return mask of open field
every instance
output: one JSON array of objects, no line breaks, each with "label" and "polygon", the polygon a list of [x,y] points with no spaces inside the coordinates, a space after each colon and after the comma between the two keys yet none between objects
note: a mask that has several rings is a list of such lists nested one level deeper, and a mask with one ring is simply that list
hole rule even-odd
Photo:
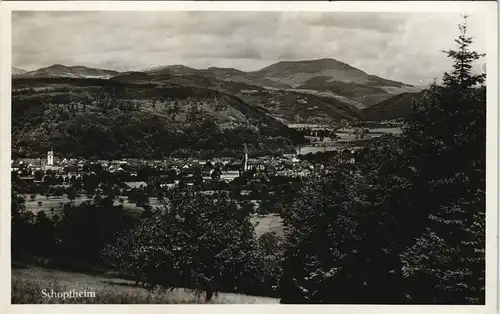
[{"label": "open field", "polygon": [[307,146],[301,147],[300,155],[306,155],[310,153],[314,153],[326,151],[333,151],[339,149],[335,146],[331,145],[326,145],[328,146]]},{"label": "open field", "polygon": [[384,134],[400,134],[402,133],[402,129],[400,128],[372,128],[371,130],[370,128],[370,133],[377,134],[377,133]]},{"label": "open field", "polygon": [[[48,199],[44,196],[37,194],[35,200],[30,200],[29,196],[26,196],[26,208],[36,214],[38,212],[44,210],[47,216],[51,217],[56,214],[61,215],[64,204],[69,202],[69,200],[66,196],[58,197],[49,197]],[[279,235],[283,235],[283,228],[282,219],[277,214],[270,214],[266,215],[254,215],[251,219],[252,223],[259,222],[255,229],[258,236],[259,236],[267,232],[275,232]],[[125,210],[132,214],[138,214],[144,209],[137,207],[135,203],[129,203],[126,196],[119,196],[124,199],[123,205]],[[78,205],[89,199],[85,196],[81,196],[73,201],[73,205]],[[154,207],[157,206],[161,206],[160,201],[156,198],[152,197],[150,200],[150,205]],[[115,205],[119,205],[118,197],[115,201]],[[43,203],[38,207],[38,201]]]},{"label": "open field", "polygon": [[[80,273],[55,270],[36,267],[17,268],[13,267],[12,272],[12,304],[51,303],[59,303],[132,304],[189,304],[204,303],[203,296],[197,296],[191,291],[184,289],[177,289],[173,291],[163,292],[159,290],[150,292],[143,288],[134,286],[132,281],[101,275],[91,275]],[[275,304],[280,303],[278,299],[229,293],[221,293],[215,296],[210,303],[219,304]],[[48,294],[52,289],[56,292],[68,292],[74,289],[79,292],[95,292],[95,297],[83,298],[72,298],[60,299],[44,297],[41,292],[44,288]]]},{"label": "open field", "polygon": [[[42,210],[46,212],[46,214],[50,216],[59,212],[62,212],[64,204],[71,201],[65,196],[58,197],[52,196],[48,198],[42,195],[37,194],[35,199],[32,201],[27,194],[26,197],[26,208],[31,211],[35,213]],[[123,205],[125,210],[131,213],[136,214],[140,213],[143,210],[134,203],[128,203],[128,196],[119,196],[114,200],[114,205],[118,205],[120,204],[119,200],[121,197],[124,201]],[[81,196],[73,200],[73,205],[77,206],[89,199],[85,196]],[[150,205],[153,207],[161,205],[160,201],[156,198],[152,197],[150,200]],[[42,203],[39,207],[38,203],[40,200]],[[54,211],[51,210],[53,207]]]},{"label": "open field", "polygon": [[259,236],[267,232],[275,232],[279,235],[283,236],[284,232],[282,219],[279,215],[275,214],[269,214],[262,216],[256,215],[251,218],[252,223],[258,222],[258,225],[254,228],[258,236]]},{"label": "open field", "polygon": [[356,138],[356,136],[353,129],[342,129],[335,134],[339,137],[333,141],[330,137],[325,137],[321,142],[319,137],[307,136],[305,137],[310,140],[311,144],[300,147],[300,154],[304,155],[310,153],[314,153],[326,151],[333,151],[337,150],[342,149],[341,145],[351,144],[355,144],[358,142],[362,142],[370,139],[379,137],[388,134],[397,135],[402,133],[401,128],[369,128],[369,133],[364,134],[363,138]]}]

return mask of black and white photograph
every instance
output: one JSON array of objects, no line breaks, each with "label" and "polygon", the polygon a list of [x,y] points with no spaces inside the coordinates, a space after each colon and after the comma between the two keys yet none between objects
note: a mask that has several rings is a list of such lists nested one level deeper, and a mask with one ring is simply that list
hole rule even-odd
[{"label": "black and white photograph", "polygon": [[10,304],[275,304],[380,305],[483,305],[496,303],[496,252],[498,120],[497,85],[496,22],[496,3],[486,2],[471,6],[449,5],[449,11],[401,10],[331,10],[302,10],[289,5],[283,10],[250,9],[243,2],[226,10],[209,3],[209,8],[138,10],[102,9],[71,9],[9,9],[10,41],[2,46],[2,76],[9,95],[2,95],[2,121],[8,124],[2,149],[11,167],[2,171],[4,208],[10,233],[2,229],[2,251],[9,251]]}]

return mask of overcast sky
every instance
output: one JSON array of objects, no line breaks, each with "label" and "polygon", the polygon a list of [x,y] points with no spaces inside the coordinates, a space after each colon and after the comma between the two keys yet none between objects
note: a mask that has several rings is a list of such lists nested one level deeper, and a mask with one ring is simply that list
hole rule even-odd
[{"label": "overcast sky", "polygon": [[[89,66],[121,71],[142,69],[162,65],[181,64],[196,68],[206,68],[212,66],[237,68],[243,70],[257,70],[278,61],[332,58],[345,62],[370,74],[411,84],[425,84],[442,75],[443,71],[449,69],[450,63],[440,50],[454,47],[453,39],[458,35],[457,25],[461,20],[460,15],[450,14],[343,13],[337,12],[320,13],[312,12],[87,12],[12,12],[12,57],[14,66],[28,70],[56,64]],[[485,20],[480,16],[470,16],[469,21],[470,35],[475,37],[474,49],[485,52]]]}]

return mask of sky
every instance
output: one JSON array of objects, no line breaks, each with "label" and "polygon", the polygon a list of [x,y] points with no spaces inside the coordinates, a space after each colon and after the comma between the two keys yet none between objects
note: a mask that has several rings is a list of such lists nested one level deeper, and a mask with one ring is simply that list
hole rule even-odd
[{"label": "sky", "polygon": [[[121,71],[138,70],[167,65],[180,64],[195,68],[220,67],[232,67],[246,71],[257,70],[279,61],[292,61],[331,58],[347,63],[368,73],[389,79],[417,85],[427,84],[451,68],[450,61],[441,50],[455,48],[454,40],[458,34],[457,26],[462,20],[461,15],[436,13],[314,12],[158,12],[38,12],[12,12],[12,65],[29,71],[54,64],[79,65]],[[474,37],[473,48],[481,53],[486,51],[485,19],[480,16],[472,16],[468,18],[469,34]]]}]

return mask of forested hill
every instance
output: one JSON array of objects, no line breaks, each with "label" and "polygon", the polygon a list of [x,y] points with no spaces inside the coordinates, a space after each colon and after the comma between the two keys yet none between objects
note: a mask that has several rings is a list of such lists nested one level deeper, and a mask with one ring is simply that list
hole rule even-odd
[{"label": "forested hill", "polygon": [[413,102],[416,100],[422,100],[423,94],[424,96],[424,91],[417,93],[403,93],[392,97],[370,107],[366,108],[362,110],[364,117],[367,120],[373,121],[388,120],[406,117],[413,112]]},{"label": "forested hill", "polygon": [[13,156],[40,157],[51,147],[61,155],[94,158],[122,158],[129,157],[158,158],[174,155],[194,155],[198,154],[217,155],[240,154],[244,143],[251,149],[269,153],[291,151],[295,142],[300,142],[304,139],[293,130],[265,113],[263,109],[249,105],[237,97],[210,89],[170,84],[142,84],[126,83],[110,80],[79,78],[14,78],[13,82],[12,105],[12,140]]},{"label": "forested hill", "polygon": [[39,79],[43,81],[53,78],[88,79],[101,78],[128,84],[180,85],[195,88],[206,88],[237,96],[253,106],[262,106],[268,114],[290,123],[329,123],[333,120],[337,121],[342,119],[351,120],[359,119],[361,113],[359,109],[368,107],[399,94],[407,92],[417,92],[421,89],[414,86],[372,75],[347,64],[331,58],[296,61],[281,61],[257,71],[247,72],[232,68],[210,67],[206,69],[197,69],[182,65],[167,65],[154,68],[124,72],[81,66],[70,66],[56,64],[27,72],[13,70],[13,79]]}]

